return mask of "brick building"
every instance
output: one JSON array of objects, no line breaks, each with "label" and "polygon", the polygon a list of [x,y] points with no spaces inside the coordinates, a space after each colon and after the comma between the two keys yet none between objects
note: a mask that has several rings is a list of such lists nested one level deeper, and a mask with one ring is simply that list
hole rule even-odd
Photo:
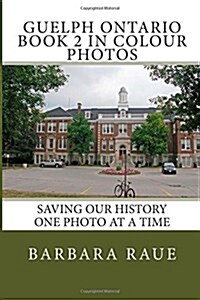
[{"label": "brick building", "polygon": [[[90,123],[90,127],[94,133],[94,142],[90,146],[90,151],[87,157],[85,157],[89,164],[96,164],[100,163],[104,166],[107,162],[110,165],[122,164],[124,155],[127,154],[129,164],[137,164],[146,165],[146,156],[139,152],[131,142],[131,136],[136,127],[141,125],[145,121],[148,114],[152,114],[157,110],[153,107],[130,107],[128,101],[128,93],[123,86],[119,92],[119,99],[116,107],[110,108],[83,108],[79,102],[77,108],[64,110],[63,108],[59,107],[48,111],[45,120],[37,125],[36,130],[38,136],[38,140],[34,154],[34,160],[35,164],[39,164],[42,160],[54,158],[62,159],[66,162],[70,162],[70,160],[79,160],[75,154],[71,159],[69,153],[69,144],[67,140],[67,132],[69,124],[71,123],[75,114],[81,110]],[[187,167],[200,166],[200,129],[191,134],[181,131],[181,122],[175,118],[173,122],[166,119],[165,121],[169,128],[169,138],[168,153],[162,157],[162,161],[172,160],[179,166]],[[154,165],[158,164],[160,158],[155,158]]]}]

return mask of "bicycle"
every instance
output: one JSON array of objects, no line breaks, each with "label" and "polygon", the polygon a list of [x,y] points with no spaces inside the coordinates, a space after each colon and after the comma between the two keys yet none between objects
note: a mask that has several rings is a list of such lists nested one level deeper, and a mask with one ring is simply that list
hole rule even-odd
[{"label": "bicycle", "polygon": [[114,192],[115,196],[119,198],[120,197],[123,195],[125,196],[123,197],[134,198],[135,198],[135,193],[134,189],[130,187],[131,183],[132,182],[128,181],[127,182],[125,185],[125,181],[121,181],[119,180],[117,181],[121,183],[119,184],[117,184],[114,189]]}]

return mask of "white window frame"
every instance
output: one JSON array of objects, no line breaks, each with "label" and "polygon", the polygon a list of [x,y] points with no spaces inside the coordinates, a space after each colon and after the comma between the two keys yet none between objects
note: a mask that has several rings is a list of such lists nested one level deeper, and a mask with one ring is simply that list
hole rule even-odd
[{"label": "white window frame", "polygon": [[109,163],[111,164],[114,160],[114,156],[112,154],[109,158]]},{"label": "white window frame", "polygon": [[120,113],[120,118],[126,118],[126,111],[125,110],[121,110]]},{"label": "white window frame", "polygon": [[94,155],[89,155],[89,164],[92,165],[94,164],[94,159],[95,161],[94,157],[95,159]]},{"label": "white window frame", "polygon": [[191,167],[192,165],[192,160],[190,156],[182,156],[182,160],[181,158],[182,163],[182,167]]},{"label": "white window frame", "polygon": [[90,151],[94,151],[94,142],[90,142],[90,149],[89,147]]},{"label": "white window frame", "polygon": [[63,120],[62,122],[59,122],[59,132],[67,132],[67,127],[68,123],[67,122]]},{"label": "white window frame", "polygon": [[62,137],[58,139],[58,149],[66,149],[67,147],[67,139],[63,137]]},{"label": "white window frame", "polygon": [[114,124],[110,123],[105,123],[107,124],[102,124],[102,134],[114,134]]},{"label": "white window frame", "polygon": [[132,125],[132,131],[133,133],[136,128],[141,126],[143,124],[139,123],[135,123],[133,124]]},{"label": "white window frame", "polygon": [[176,123],[173,123],[173,134],[176,134]]},{"label": "white window frame", "polygon": [[102,147],[101,145],[102,151],[106,151],[107,149],[107,140],[102,140]]},{"label": "white window frame", "polygon": [[197,138],[196,141],[196,150],[200,150],[200,139]]},{"label": "white window frame", "polygon": [[138,150],[135,143],[132,143],[132,147],[131,145],[132,151],[138,151]]},{"label": "white window frame", "polygon": [[91,111],[85,111],[85,117],[86,119],[90,119],[91,117]]},{"label": "white window frame", "polygon": [[102,165],[106,165],[106,164],[108,160],[107,161],[107,157],[108,156],[104,155],[102,157]]},{"label": "white window frame", "polygon": [[48,122],[48,127],[47,131],[50,132],[56,132],[56,122],[52,121],[50,122]]},{"label": "white window frame", "polygon": [[190,151],[191,149],[191,140],[187,138],[185,139],[181,139],[181,150],[184,151]]},{"label": "white window frame", "polygon": [[90,128],[93,132],[94,131],[95,125],[94,124],[90,124]]},{"label": "white window frame", "polygon": [[[49,149],[53,149],[56,147],[54,146],[55,140],[52,138],[48,138],[47,141],[47,148]],[[52,146],[51,148],[50,143],[51,139],[53,142],[52,141]]]},{"label": "white window frame", "polygon": [[121,123],[123,124],[119,124],[119,133],[122,134],[126,134],[128,130],[128,127],[126,123]]},{"label": "white window frame", "polygon": [[66,161],[66,155],[58,155],[58,160],[61,160]]},{"label": "white window frame", "polygon": [[41,136],[39,136],[38,139],[36,147],[38,149],[44,149],[44,142],[45,142],[43,137]]},{"label": "white window frame", "polygon": [[109,151],[114,151],[114,140],[109,140]]},{"label": "white window frame", "polygon": [[43,162],[44,159],[44,155],[42,154],[36,154],[35,157],[35,162],[36,164],[40,164],[42,160]]},{"label": "white window frame", "polygon": [[43,122],[39,122],[41,123],[37,123],[37,126],[36,131],[39,132],[45,132],[45,123]]},{"label": "white window frame", "polygon": [[196,132],[200,132],[200,126],[197,126],[196,131]]}]

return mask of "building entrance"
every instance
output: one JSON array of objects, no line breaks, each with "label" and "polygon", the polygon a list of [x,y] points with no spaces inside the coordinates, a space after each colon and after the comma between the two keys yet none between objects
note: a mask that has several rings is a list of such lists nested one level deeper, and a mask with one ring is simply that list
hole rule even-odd
[{"label": "building entrance", "polygon": [[126,155],[127,151],[125,146],[123,145],[121,145],[119,149],[119,158],[120,160],[123,159],[123,156]]}]

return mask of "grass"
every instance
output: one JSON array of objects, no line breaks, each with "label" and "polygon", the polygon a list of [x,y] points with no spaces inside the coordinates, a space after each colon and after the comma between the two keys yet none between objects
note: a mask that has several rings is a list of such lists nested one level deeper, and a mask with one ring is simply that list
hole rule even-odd
[{"label": "grass", "polygon": [[54,193],[35,192],[23,191],[9,190],[7,189],[2,191],[2,197],[5,198],[18,198],[16,197],[25,198],[47,198],[51,197],[56,198],[94,198],[98,197],[105,198],[112,198],[115,196],[105,195],[86,195],[72,194]]},{"label": "grass", "polygon": [[[9,190],[3,190],[2,193],[2,197],[5,198],[115,198],[115,196],[113,195],[90,195],[70,194],[53,193],[35,192],[23,191]],[[179,198],[177,199],[186,198],[195,198],[196,200],[196,196],[150,196],[145,196],[136,195],[136,198],[156,198],[154,199],[164,198],[168,199],[173,198]],[[120,200],[120,199],[124,199],[122,196],[121,198],[117,198]],[[132,198],[126,198],[129,199],[134,199]]]}]

